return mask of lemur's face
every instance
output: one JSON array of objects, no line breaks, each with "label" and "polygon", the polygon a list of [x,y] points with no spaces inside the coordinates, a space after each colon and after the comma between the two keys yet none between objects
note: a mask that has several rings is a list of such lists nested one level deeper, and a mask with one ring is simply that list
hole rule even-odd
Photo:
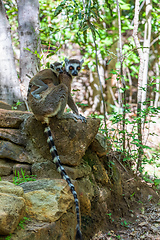
[{"label": "lemur's face", "polygon": [[74,59],[69,60],[65,58],[65,70],[72,76],[78,76],[78,74],[82,67],[82,65],[84,61],[83,58],[81,61]]},{"label": "lemur's face", "polygon": [[63,64],[62,66],[63,62],[56,62],[51,64],[50,65],[51,70],[58,76],[60,73],[63,73]]}]

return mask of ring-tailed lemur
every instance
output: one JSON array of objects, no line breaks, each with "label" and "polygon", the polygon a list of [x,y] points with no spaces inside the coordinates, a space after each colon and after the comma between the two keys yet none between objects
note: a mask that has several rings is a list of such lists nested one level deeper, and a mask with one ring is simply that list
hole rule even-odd
[{"label": "ring-tailed lemur", "polygon": [[[49,118],[55,116],[60,119],[65,118],[65,119],[70,118],[76,121],[79,119],[83,122],[86,122],[86,119],[78,113],[78,110],[72,98],[71,93],[71,84],[73,76],[77,76],[83,64],[83,60],[80,61],[75,59],[69,60],[65,58],[65,68],[64,73],[60,73],[57,79],[60,82],[54,87],[49,90],[44,91],[41,95],[41,99],[37,99],[33,96],[31,88],[28,100],[30,106],[37,120],[41,121],[45,126],[45,132],[47,135],[47,141],[49,145],[51,154],[54,162],[56,165],[57,169],[61,174],[61,176],[65,179],[69,186],[74,197],[76,208],[77,221],[76,234],[76,240],[81,240],[82,236],[80,228],[80,223],[79,204],[76,191],[69,177],[66,173],[64,168],[62,167],[52,136],[51,130],[49,126]],[[67,103],[73,111],[75,113],[63,113]]]},{"label": "ring-tailed lemur", "polygon": [[68,99],[67,103],[68,105],[77,116],[79,116],[79,119],[85,122],[86,121],[84,117],[80,114],[71,94],[71,85],[73,78],[73,77],[78,76],[79,73],[82,67],[84,61],[82,58],[80,61],[76,59],[70,59],[65,58],[65,69],[63,69],[63,73],[60,73],[59,75],[59,79],[60,83],[64,83],[68,88]]}]

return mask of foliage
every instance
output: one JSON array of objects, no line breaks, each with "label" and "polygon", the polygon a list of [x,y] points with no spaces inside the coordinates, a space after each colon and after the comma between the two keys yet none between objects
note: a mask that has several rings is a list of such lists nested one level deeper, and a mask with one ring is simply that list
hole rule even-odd
[{"label": "foliage", "polygon": [[17,110],[18,106],[21,106],[22,102],[19,101],[19,100],[12,106],[12,110]]},{"label": "foliage", "polygon": [[30,218],[26,217],[22,217],[24,218],[19,222],[18,227],[22,228],[23,230],[24,228],[24,223],[25,225],[27,221],[30,221]]},{"label": "foliage", "polygon": [[25,170],[24,172],[22,168],[21,171],[22,178],[20,175],[19,170],[17,173],[15,169],[15,177],[13,178],[13,182],[15,185],[19,185],[21,183],[31,181],[36,181],[36,175],[25,175]]},{"label": "foliage", "polygon": [[[12,234],[10,234],[4,238],[6,239],[4,240],[10,240],[12,238]],[[1,236],[0,239],[2,239]]]},{"label": "foliage", "polygon": [[[137,163],[138,164],[137,160],[138,152],[139,147],[141,147],[143,151],[142,162],[141,167],[140,165],[139,171],[142,175],[145,164],[155,164],[158,168],[157,162],[160,157],[160,153],[149,147],[147,141],[150,136],[156,135],[156,133],[150,132],[150,124],[155,123],[154,119],[160,111],[159,107],[156,108],[152,106],[148,106],[145,110],[142,110],[141,118],[142,118],[144,123],[143,134],[143,145],[139,142],[137,130],[137,126],[139,119],[131,110],[132,106],[127,103],[125,107],[121,109],[113,107],[113,111],[109,119],[111,126],[106,129],[103,128],[103,123],[101,123],[101,128],[99,129],[102,133],[107,132],[106,134],[111,143],[111,149],[119,152],[119,158],[126,167],[130,168],[132,166],[134,170]],[[149,181],[152,183],[159,184],[159,181],[155,179],[155,181]],[[125,120],[123,117],[123,113],[124,109],[125,109],[126,116]],[[123,146],[124,140],[126,144],[125,150],[124,152]],[[144,178],[147,182],[149,180],[144,173]],[[102,120],[104,116],[99,116],[95,116]],[[125,121],[125,128],[123,131],[123,121]],[[125,90],[122,87],[121,91]],[[124,137],[124,130],[125,132],[125,140]],[[93,114],[90,116],[95,117]]]},{"label": "foliage", "polygon": [[[123,221],[121,221],[121,225],[125,227],[128,227],[129,222],[128,224],[126,220]],[[121,219],[120,218],[120,220],[121,220]]]},{"label": "foliage", "polygon": [[112,213],[108,213],[107,215],[109,216],[109,219],[113,224],[114,220],[112,217]]},{"label": "foliage", "polygon": [[[147,145],[147,139],[152,133],[149,131],[151,122],[154,122],[154,118],[158,113],[160,109],[154,106],[154,98],[157,91],[157,83],[158,77],[156,76],[155,63],[159,59],[160,55],[159,47],[160,41],[159,35],[160,31],[160,21],[159,0],[152,0],[152,40],[150,53],[148,85],[143,90],[148,92],[148,97],[145,103],[146,107],[137,117],[132,106],[133,101],[129,103],[129,96],[126,97],[127,101],[124,104],[124,97],[123,93],[129,94],[133,88],[137,90],[137,86],[133,85],[137,80],[139,72],[139,58],[132,35],[135,1],[123,0],[119,1],[121,13],[121,29],[123,40],[123,49],[122,47],[124,75],[119,74],[120,65],[118,55],[111,51],[111,47],[119,41],[117,22],[117,8],[116,1],[111,0],[107,1],[89,0],[90,1],[70,0],[61,0],[55,1],[43,0],[39,0],[40,6],[40,36],[43,49],[41,58],[48,58],[55,54],[57,54],[61,60],[64,54],[64,45],[71,49],[73,44],[77,44],[85,59],[85,63],[94,72],[96,68],[96,46],[100,58],[106,61],[106,67],[113,59],[117,59],[117,64],[111,73],[117,76],[116,94],[118,95],[117,102],[120,101],[119,106],[112,105],[113,112],[110,116],[111,127],[106,129],[103,125],[103,120],[101,126],[101,130],[112,143],[112,148],[119,152],[124,164],[129,167],[137,164],[138,149],[142,149],[143,153],[142,164],[139,169],[142,173],[144,164],[156,162],[159,156],[156,152]],[[5,5],[11,26],[12,32],[12,39],[15,47],[19,45],[17,30],[18,25],[17,16],[17,9],[16,2],[12,1],[5,1]],[[144,25],[146,21],[145,4],[142,8],[139,20],[138,35],[142,47],[144,35]],[[139,116],[141,117],[144,124],[143,132],[143,143],[140,142],[136,127],[139,123]],[[126,87],[122,86],[122,77],[124,77]],[[102,115],[96,114],[100,119],[104,119]],[[148,131],[146,138],[144,135]],[[94,112],[91,117],[96,115]],[[125,129],[122,128],[124,123]],[[106,86],[108,80],[106,78]],[[48,61],[45,65],[48,66]]]},{"label": "foliage", "polygon": [[[19,227],[23,229],[24,229],[24,223],[25,225],[27,221],[30,221],[30,218],[26,217],[22,217],[24,218],[19,222],[17,229]],[[12,238],[12,234],[10,234],[4,238],[6,239],[4,240],[10,240]],[[2,239],[1,237],[0,239]]]}]

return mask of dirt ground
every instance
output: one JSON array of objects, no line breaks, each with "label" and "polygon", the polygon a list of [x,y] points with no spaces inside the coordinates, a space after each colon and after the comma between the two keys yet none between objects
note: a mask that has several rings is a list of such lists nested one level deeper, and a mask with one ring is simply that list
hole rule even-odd
[{"label": "dirt ground", "polygon": [[151,240],[160,240],[160,190],[159,193],[152,188],[150,184],[147,184],[139,178],[137,178],[133,175],[127,174],[121,170],[122,177],[123,195],[121,199],[113,201],[108,205],[108,218],[106,224],[106,231],[100,231],[95,234],[90,240],[115,240],[119,239],[124,240],[140,239]]},{"label": "dirt ground", "polygon": [[99,232],[91,239],[94,240],[115,240],[119,239],[124,240],[140,239],[151,240],[160,240],[160,207],[156,204],[151,204],[149,205],[144,206],[144,211],[142,212],[138,211],[136,212],[137,218],[136,220],[131,222],[131,219],[125,218],[121,219],[123,225],[127,224],[126,225],[125,227],[121,226],[118,227],[118,229],[113,225],[108,232],[105,233]]}]

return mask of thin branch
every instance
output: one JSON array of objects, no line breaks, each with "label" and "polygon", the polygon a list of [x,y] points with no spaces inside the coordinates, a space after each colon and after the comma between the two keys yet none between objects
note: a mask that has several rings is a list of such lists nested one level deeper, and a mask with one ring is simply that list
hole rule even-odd
[{"label": "thin branch", "polygon": [[157,78],[156,79],[156,91],[155,98],[154,107],[157,108],[158,106],[158,102],[160,94],[159,93],[160,86],[159,85],[160,82],[158,77],[159,75],[159,67],[157,61],[155,65],[156,69],[156,74]]},{"label": "thin branch", "polygon": [[116,107],[120,108],[120,106],[117,102],[112,89],[110,85],[109,87],[109,90],[111,94],[113,101]]},{"label": "thin branch", "polygon": [[[103,93],[103,89],[100,77],[98,65],[98,53],[96,41],[96,31],[94,31],[92,25],[90,21],[90,16],[89,11],[90,11],[88,8],[88,12],[87,16],[85,13],[84,16],[85,20],[89,27],[91,31],[94,44],[96,55],[96,67],[99,81],[101,93],[103,104],[103,109],[104,119],[105,129],[107,129],[106,120],[106,115],[108,115],[106,111],[106,107],[104,98]],[[83,7],[85,12],[86,12],[85,10],[86,6],[85,1],[83,0]]]},{"label": "thin branch", "polygon": [[138,77],[138,81],[137,98],[137,128],[139,144],[138,153],[137,171],[138,171],[140,166],[141,166],[143,150],[142,147],[142,130],[141,113],[141,106],[142,90],[143,74],[144,66],[144,62],[143,53],[138,37],[138,31],[139,13],[139,0],[136,0],[135,3],[135,9],[134,22],[133,37],[135,44],[137,48],[138,53],[140,60],[140,64]]},{"label": "thin branch", "polygon": [[88,21],[92,34],[93,41],[95,46],[96,58],[96,67],[99,81],[101,93],[103,104],[103,108],[104,118],[105,130],[107,126],[106,123],[106,112],[107,114],[106,109],[106,107],[104,98],[103,93],[103,89],[100,77],[98,65],[98,57],[96,39],[95,33],[92,28],[90,21],[88,19]]},{"label": "thin branch", "polygon": [[150,48],[156,41],[160,40],[160,36],[159,36],[153,40],[150,45]]},{"label": "thin branch", "polygon": [[128,66],[126,70],[127,70],[127,72],[129,81],[130,91],[129,102],[131,105],[132,101],[132,80]]},{"label": "thin branch", "polygon": [[119,44],[120,58],[120,62],[121,66],[120,69],[120,73],[121,77],[124,90],[123,93],[123,97],[122,101],[123,101],[122,107],[123,111],[123,152],[125,152],[126,139],[125,132],[125,124],[126,112],[125,114],[126,110],[126,89],[125,91],[126,85],[124,80],[123,69],[123,60],[122,47],[121,26],[120,11],[119,4],[118,0],[116,0],[117,4],[118,20],[119,36]]},{"label": "thin branch", "polygon": [[[139,11],[140,12],[144,5],[146,1],[147,0],[144,0],[140,6]],[[134,18],[131,23],[131,27],[132,26],[134,22]]]}]

